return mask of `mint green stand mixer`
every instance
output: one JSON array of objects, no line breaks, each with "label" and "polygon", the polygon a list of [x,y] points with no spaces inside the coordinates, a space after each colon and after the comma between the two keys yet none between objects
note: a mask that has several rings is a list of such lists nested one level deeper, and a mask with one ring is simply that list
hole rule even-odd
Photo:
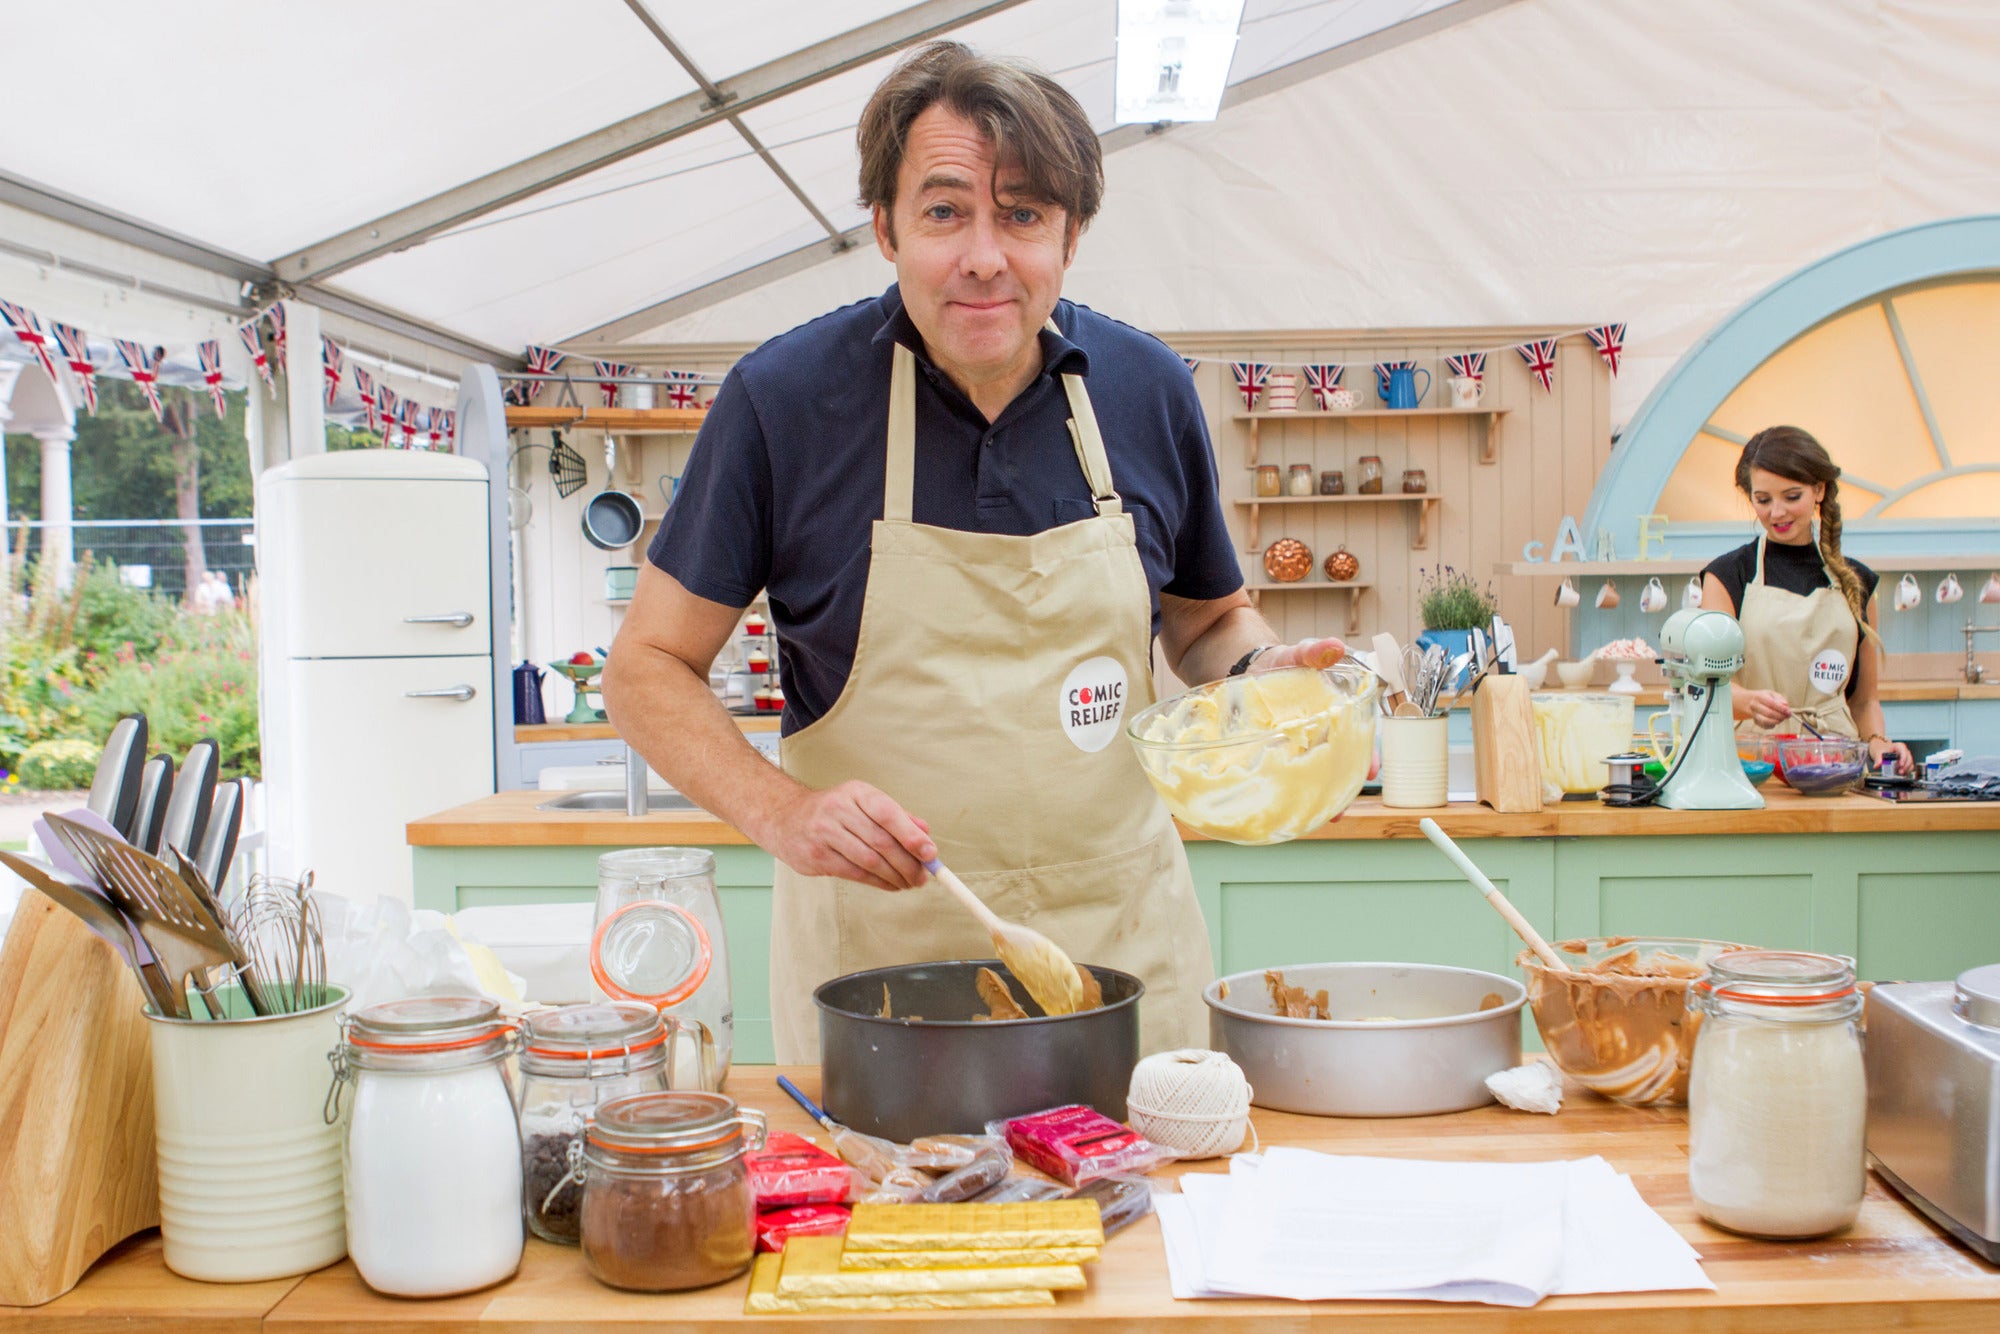
[{"label": "mint green stand mixer", "polygon": [[1669,688],[1668,709],[1676,745],[1656,802],[1666,808],[1704,810],[1762,809],[1766,803],[1746,776],[1737,751],[1730,680],[1744,665],[1745,638],[1737,619],[1717,610],[1685,609],[1667,619],[1661,633],[1662,670]]}]

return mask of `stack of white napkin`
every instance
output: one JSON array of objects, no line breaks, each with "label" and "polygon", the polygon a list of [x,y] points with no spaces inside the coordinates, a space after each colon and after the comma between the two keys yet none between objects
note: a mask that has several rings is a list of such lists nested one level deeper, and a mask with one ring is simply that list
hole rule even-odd
[{"label": "stack of white napkin", "polygon": [[1693,1250],[1603,1158],[1524,1164],[1434,1162],[1330,1155],[1276,1147],[1261,1156],[1237,1156],[1228,1174],[1189,1174],[1180,1180],[1181,1193],[1157,1198],[1174,1297],[1271,1297],[1301,1300],[1410,1299],[1532,1306],[1545,1295],[1713,1288]]}]

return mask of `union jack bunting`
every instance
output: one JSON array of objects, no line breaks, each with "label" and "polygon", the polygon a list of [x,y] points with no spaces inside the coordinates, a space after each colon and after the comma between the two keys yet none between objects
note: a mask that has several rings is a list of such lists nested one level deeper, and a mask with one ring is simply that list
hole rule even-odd
[{"label": "union jack bunting", "polygon": [[1247,362],[1232,362],[1231,367],[1236,384],[1245,401],[1247,410],[1254,410],[1256,400],[1267,384],[1272,369],[1269,363]]},{"label": "union jack bunting", "polygon": [[[547,375],[553,374],[565,359],[565,354],[551,348],[537,345],[527,345],[524,354],[526,368],[530,373]],[[526,398],[522,401],[524,405],[538,396],[543,386],[539,381],[525,382]]]},{"label": "union jack bunting", "polygon": [[216,340],[206,340],[198,344],[197,353],[204,384],[210,396],[218,417],[226,417],[227,411],[221,362],[220,342]]},{"label": "union jack bunting", "polygon": [[1515,349],[1545,392],[1552,392],[1556,361],[1557,339],[1545,339],[1519,345]]},{"label": "union jack bunting", "polygon": [[273,303],[266,312],[273,329],[273,342],[276,353],[281,362],[285,358],[287,347],[287,328],[285,311],[282,303]]},{"label": "union jack bunting", "polygon": [[332,407],[339,390],[344,364],[344,355],[336,344],[330,339],[322,336],[322,361],[325,379],[324,394],[324,405],[328,408]]},{"label": "union jack bunting", "polygon": [[416,437],[418,428],[417,422],[420,406],[414,399],[404,398],[399,403],[399,422],[405,441],[405,446],[414,448],[417,443]]},{"label": "union jack bunting", "polygon": [[369,373],[357,365],[353,372],[353,378],[365,415],[365,422],[367,429],[372,431],[378,429],[378,411],[376,395],[376,387]]},{"label": "union jack bunting", "polygon": [[667,370],[664,377],[671,382],[665,389],[672,407],[684,409],[690,409],[698,406],[697,391],[700,376],[698,372]]},{"label": "union jack bunting", "polygon": [[599,385],[604,397],[604,407],[615,407],[617,395],[620,386],[615,382],[619,379],[636,374],[635,367],[621,363],[599,360],[595,360],[592,367],[599,378]]},{"label": "union jack bunting", "polygon": [[237,326],[237,332],[252,357],[254,367],[270,393],[275,394],[275,381],[268,357],[258,332],[257,321],[253,320]]},{"label": "union jack bunting", "polygon": [[385,383],[375,385],[376,411],[381,421],[383,444],[388,446],[397,422],[399,398]]},{"label": "union jack bunting", "polygon": [[1191,374],[1196,370],[1202,360],[1198,358],[1183,356],[1182,359]]},{"label": "union jack bunting", "polygon": [[1470,378],[1483,384],[1486,356],[1485,352],[1469,352],[1445,358],[1445,363],[1452,377]]},{"label": "union jack bunting", "polygon": [[1416,363],[1413,359],[1374,363],[1373,368],[1377,383],[1378,397],[1386,402],[1388,398],[1390,372],[1396,370],[1416,370]]},{"label": "union jack bunting", "polygon": [[456,425],[456,410],[434,409],[432,415],[432,424],[434,432],[441,431],[446,443],[455,443]]},{"label": "union jack bunting", "polygon": [[164,409],[158,393],[158,349],[151,353],[138,343],[130,340],[114,340],[120,358],[134,383],[139,387],[156,416],[156,421],[164,422]]},{"label": "union jack bunting", "polygon": [[81,329],[53,321],[50,326],[90,414],[95,417],[97,410],[96,367],[90,360],[86,337]]},{"label": "union jack bunting", "polygon": [[1331,363],[1303,365],[1301,369],[1316,406],[1323,411],[1328,408],[1328,395],[1341,385],[1345,369],[1345,364]]},{"label": "union jack bunting", "polygon": [[433,450],[439,449],[444,440],[446,410],[436,407],[428,408],[424,415],[424,423],[428,438],[429,447]]},{"label": "union jack bunting", "polygon": [[31,349],[51,379],[56,379],[56,367],[48,346],[48,338],[36,316],[26,308],[13,302],[0,300],[0,316],[13,332],[16,338]]},{"label": "union jack bunting", "polygon": [[1613,378],[1618,374],[1626,328],[1623,322],[1595,327],[1586,331],[1586,335],[1608,367]]}]

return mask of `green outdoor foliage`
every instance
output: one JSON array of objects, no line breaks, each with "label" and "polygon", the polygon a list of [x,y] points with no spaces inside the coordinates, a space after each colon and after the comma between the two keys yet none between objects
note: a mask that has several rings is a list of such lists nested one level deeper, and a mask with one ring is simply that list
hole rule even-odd
[{"label": "green outdoor foliage", "polygon": [[1434,630],[1468,630],[1489,628],[1497,609],[1497,597],[1489,583],[1483,590],[1469,573],[1458,571],[1449,566],[1440,566],[1429,570],[1420,570],[1419,593],[1420,614],[1426,628]]},{"label": "green outdoor foliage", "polygon": [[63,791],[89,788],[92,781],[101,746],[85,740],[59,739],[38,742],[27,748],[19,760],[18,771],[23,786],[37,790]]},{"label": "green outdoor foliage", "polygon": [[[80,523],[93,519],[171,519],[175,517],[174,437],[156,422],[139,389],[128,381],[100,377],[98,415],[79,411],[75,421],[76,438],[71,447],[73,514]],[[244,424],[244,395],[228,394],[229,415],[218,419],[202,393],[195,436],[200,452],[199,475],[200,514],[207,518],[251,516],[253,487]],[[39,443],[30,435],[7,437],[6,478],[8,519],[39,518],[41,460]]]},{"label": "green outdoor foliage", "polygon": [[82,712],[87,735],[105,737],[120,716],[137,712],[148,717],[150,751],[180,757],[201,737],[213,737],[220,746],[219,766],[221,777],[260,776],[255,642],[247,616],[234,610],[212,616],[181,615],[160,642],[157,653],[143,658],[129,646],[120,646],[83,700]]}]

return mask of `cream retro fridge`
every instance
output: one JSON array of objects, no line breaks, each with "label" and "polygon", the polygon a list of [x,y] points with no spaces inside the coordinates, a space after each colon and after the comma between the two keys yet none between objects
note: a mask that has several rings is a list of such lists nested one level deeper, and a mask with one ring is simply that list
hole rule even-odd
[{"label": "cream retro fridge", "polygon": [[274,874],[296,876],[310,867],[318,888],[364,901],[383,894],[411,900],[411,855],[404,827],[410,820],[494,792],[495,728],[489,484],[486,466],[475,460],[448,454],[398,450],[359,450],[304,457],[266,471],[258,483],[258,562],[262,584],[262,720],[269,823],[268,867]]}]

